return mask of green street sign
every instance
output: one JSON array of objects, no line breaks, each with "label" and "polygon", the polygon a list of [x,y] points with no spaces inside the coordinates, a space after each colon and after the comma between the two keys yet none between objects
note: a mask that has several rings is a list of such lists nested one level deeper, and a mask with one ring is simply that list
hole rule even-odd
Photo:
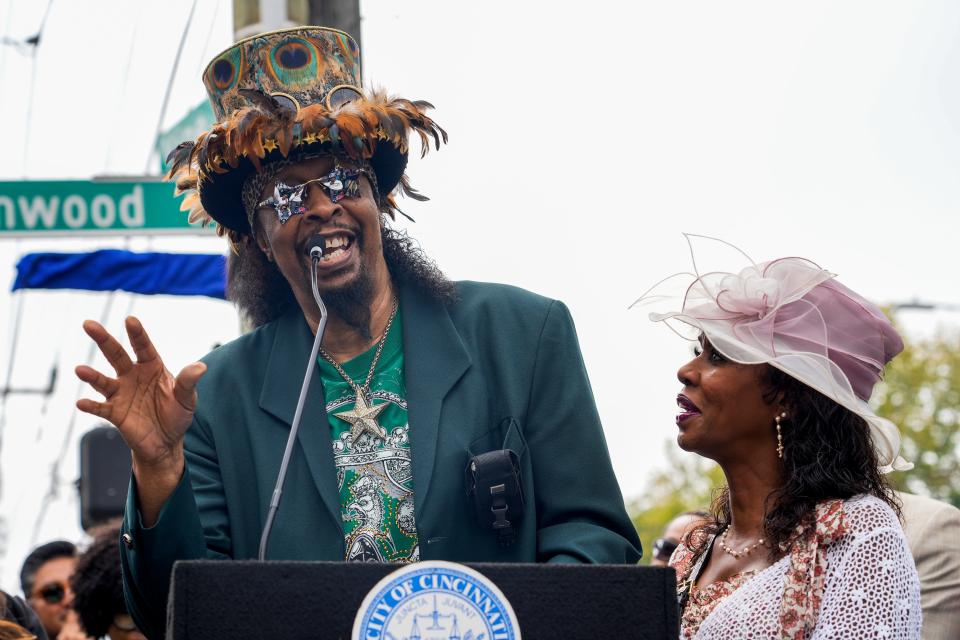
[{"label": "green street sign", "polygon": [[122,235],[209,234],[212,228],[187,224],[187,213],[179,210],[180,198],[174,198],[174,184],[151,178],[143,178],[129,181],[0,181],[0,236],[72,235],[88,233]]},{"label": "green street sign", "polygon": [[167,155],[182,142],[195,140],[200,134],[211,129],[216,120],[209,101],[204,100],[169,129],[159,134],[156,141],[155,148],[160,161],[160,173],[165,174],[169,169],[165,160]]}]

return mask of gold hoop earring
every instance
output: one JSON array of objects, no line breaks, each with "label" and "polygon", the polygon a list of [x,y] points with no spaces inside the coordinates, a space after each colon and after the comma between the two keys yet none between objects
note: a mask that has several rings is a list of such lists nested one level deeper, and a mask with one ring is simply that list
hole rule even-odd
[{"label": "gold hoop earring", "polygon": [[777,441],[777,447],[776,447],[778,458],[781,459],[783,458],[784,449],[782,440],[781,423],[781,419],[786,419],[787,415],[785,412],[775,417]]}]

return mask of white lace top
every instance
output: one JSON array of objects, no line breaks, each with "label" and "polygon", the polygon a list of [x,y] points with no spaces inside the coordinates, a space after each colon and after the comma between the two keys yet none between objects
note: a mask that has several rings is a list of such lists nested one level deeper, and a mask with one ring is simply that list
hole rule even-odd
[{"label": "white lace top", "polygon": [[[860,496],[844,502],[843,509],[848,532],[827,547],[827,563],[822,602],[811,640],[920,640],[921,614],[918,576],[897,517],[887,504],[872,496]],[[719,603],[703,621],[694,637],[698,640],[780,639],[783,634],[780,623],[781,607],[790,559],[789,555],[757,573]]]}]

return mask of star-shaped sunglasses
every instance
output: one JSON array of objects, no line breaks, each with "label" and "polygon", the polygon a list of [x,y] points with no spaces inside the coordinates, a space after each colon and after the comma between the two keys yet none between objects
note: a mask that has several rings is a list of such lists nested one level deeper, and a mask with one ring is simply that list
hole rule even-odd
[{"label": "star-shaped sunglasses", "polygon": [[299,184],[289,185],[282,181],[278,181],[274,188],[274,195],[258,204],[257,209],[270,206],[275,209],[280,223],[284,224],[292,215],[302,215],[306,210],[304,197],[307,185],[317,184],[334,204],[346,197],[358,197],[360,193],[359,179],[361,175],[370,175],[367,168],[345,166],[337,163],[328,174]]}]

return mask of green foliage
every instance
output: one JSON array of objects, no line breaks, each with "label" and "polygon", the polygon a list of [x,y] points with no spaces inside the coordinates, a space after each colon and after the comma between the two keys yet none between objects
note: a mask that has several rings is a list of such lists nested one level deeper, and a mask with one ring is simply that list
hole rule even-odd
[{"label": "green foliage", "polygon": [[888,366],[884,382],[877,387],[873,399],[878,414],[891,420],[899,427],[903,438],[902,456],[915,464],[914,470],[891,473],[890,478],[896,488],[947,501],[960,508],[960,428],[960,331],[942,331],[930,339],[910,342],[905,350]]},{"label": "green foliage", "polygon": [[652,475],[645,495],[632,501],[628,506],[630,514],[644,548],[643,564],[648,564],[651,558],[653,541],[660,537],[667,523],[682,512],[693,510],[704,510],[709,507],[714,490],[725,484],[722,472],[716,464],[697,455],[680,450],[674,442],[666,442],[664,451],[667,468],[656,472]]}]

